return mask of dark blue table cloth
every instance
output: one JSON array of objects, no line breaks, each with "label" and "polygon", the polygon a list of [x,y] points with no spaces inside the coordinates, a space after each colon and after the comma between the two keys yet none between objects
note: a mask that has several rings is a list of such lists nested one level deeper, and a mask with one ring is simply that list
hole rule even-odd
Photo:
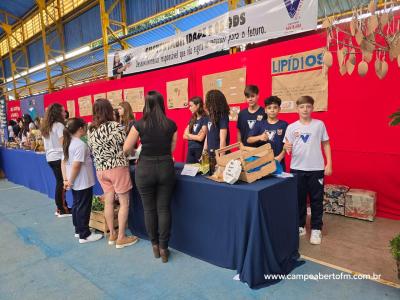
[{"label": "dark blue table cloth", "polygon": [[[45,154],[31,151],[15,149],[9,149],[0,147],[0,167],[4,172],[8,180],[12,182],[42,193],[46,194],[49,198],[54,199],[55,187],[55,179],[51,169],[47,163],[45,156]],[[94,187],[94,194],[100,195],[104,193],[96,179],[96,184]],[[72,194],[69,190],[66,195],[68,206],[72,208]]]},{"label": "dark blue table cloth", "polygon": [[[299,241],[298,230],[298,218],[296,184],[296,178],[281,179],[272,177],[257,181],[251,184],[243,183],[232,185],[212,181],[201,176],[191,177],[179,175],[181,171],[182,165],[177,165],[177,181],[172,201],[172,227],[170,245],[173,248],[195,257],[219,266],[235,270],[240,274],[240,280],[247,283],[252,289],[265,286],[273,282],[265,280],[264,274],[288,274],[297,265]],[[133,188],[134,200],[130,207],[129,228],[135,234],[143,238],[147,238],[144,222],[143,208],[136,188]]]},{"label": "dark blue table cloth", "polygon": [[[267,178],[250,184],[242,183],[231,185],[214,182],[201,176],[189,177],[179,175],[183,164],[177,164],[177,182],[172,201],[172,228],[170,244],[171,247],[195,257],[219,266],[235,270],[240,274],[240,279],[252,288],[262,287],[271,283],[264,278],[264,274],[288,274],[297,264],[299,240],[296,183],[295,178],[280,179],[276,178]],[[29,151],[0,148],[0,167],[10,181],[43,193],[54,199],[55,180],[53,174],[45,159],[45,155]],[[130,206],[129,227],[132,232],[143,238],[147,237],[145,229],[142,204],[136,188],[133,188],[133,202]],[[101,188],[96,180],[94,194],[102,194]],[[72,196],[68,195],[68,203],[72,205]]]}]

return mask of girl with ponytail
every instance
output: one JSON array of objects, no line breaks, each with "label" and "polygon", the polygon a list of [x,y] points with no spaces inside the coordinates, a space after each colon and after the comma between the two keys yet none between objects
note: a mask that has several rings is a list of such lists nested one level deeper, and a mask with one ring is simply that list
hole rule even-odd
[{"label": "girl with ponytail", "polygon": [[57,208],[55,215],[60,218],[65,217],[69,217],[72,216],[65,200],[65,195],[63,187],[63,179],[61,169],[61,159],[63,150],[62,147],[62,141],[65,118],[65,109],[60,103],[52,103],[46,110],[44,120],[41,125],[41,132],[43,137],[47,163],[53,171],[56,180],[55,197],[55,201]]},{"label": "girl with ponytail", "polygon": [[91,210],[93,191],[93,187],[95,183],[93,168],[93,164],[88,147],[81,139],[86,133],[87,126],[83,119],[78,118],[69,119],[63,132],[63,153],[61,166],[64,184],[64,188],[67,190],[71,189],[73,196],[72,216],[75,229],[75,237],[79,238],[79,243],[84,243],[96,241],[104,237],[100,234],[91,233],[89,229],[89,221]]}]

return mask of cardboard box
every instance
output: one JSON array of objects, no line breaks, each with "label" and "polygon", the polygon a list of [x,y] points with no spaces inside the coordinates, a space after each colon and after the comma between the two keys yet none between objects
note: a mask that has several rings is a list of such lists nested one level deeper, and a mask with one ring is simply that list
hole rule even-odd
[{"label": "cardboard box", "polygon": [[348,186],[327,184],[324,188],[324,201],[323,199],[324,212],[328,213],[341,215],[345,215],[345,206],[346,194],[349,190],[350,188]]},{"label": "cardboard box", "polygon": [[352,189],[346,194],[345,209],[345,216],[364,220],[373,221],[375,217],[376,211],[376,192],[366,190],[358,189]]}]

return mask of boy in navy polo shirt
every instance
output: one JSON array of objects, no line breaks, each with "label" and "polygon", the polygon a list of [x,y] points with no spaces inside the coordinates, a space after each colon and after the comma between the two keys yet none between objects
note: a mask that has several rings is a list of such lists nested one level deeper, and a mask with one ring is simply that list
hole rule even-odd
[{"label": "boy in navy polo shirt", "polygon": [[257,122],[253,128],[249,133],[249,136],[247,140],[248,144],[253,147],[260,146],[265,144],[270,143],[274,153],[276,159],[281,163],[283,170],[285,170],[285,161],[284,163],[285,150],[283,149],[284,143],[284,138],[288,124],[286,121],[280,120],[278,119],[278,115],[280,111],[281,99],[276,96],[271,96],[264,100],[266,117],[260,122]]},{"label": "boy in navy polo shirt", "polygon": [[264,113],[263,108],[258,105],[259,94],[259,90],[257,86],[253,85],[249,85],[245,87],[244,93],[248,107],[245,109],[241,110],[238,116],[237,127],[238,128],[237,139],[238,142],[242,142],[246,146],[250,146],[247,141],[249,131],[254,128],[255,124],[263,119]]}]

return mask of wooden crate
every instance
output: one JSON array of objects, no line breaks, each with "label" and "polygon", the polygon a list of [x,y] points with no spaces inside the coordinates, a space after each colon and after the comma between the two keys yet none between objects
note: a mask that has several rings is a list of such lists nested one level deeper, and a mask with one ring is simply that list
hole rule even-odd
[{"label": "wooden crate", "polygon": [[[266,144],[262,146],[254,148],[245,146],[241,143],[235,143],[223,148],[216,150],[217,171],[209,178],[221,182],[223,181],[223,173],[224,169],[230,160],[241,160],[242,170],[239,180],[251,183],[269,174],[273,173],[276,169],[276,165],[274,159],[274,154],[270,144]],[[245,160],[253,156],[260,157],[256,160],[251,162]],[[248,173],[248,171],[261,166],[260,170]],[[227,152],[229,151],[238,147],[238,151],[232,152]]]},{"label": "wooden crate", "polygon": [[[91,211],[90,219],[89,223],[89,227],[93,228],[100,231],[104,233],[104,235],[108,235],[109,229],[106,222],[104,214],[104,211]],[[118,214],[119,208],[115,208],[114,211],[114,228],[118,228]]]}]

